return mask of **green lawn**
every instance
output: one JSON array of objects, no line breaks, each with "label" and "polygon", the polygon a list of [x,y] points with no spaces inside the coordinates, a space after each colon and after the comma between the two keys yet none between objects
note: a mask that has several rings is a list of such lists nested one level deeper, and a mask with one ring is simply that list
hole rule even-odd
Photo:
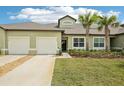
[{"label": "green lawn", "polygon": [[56,61],[53,75],[52,84],[52,85],[73,86],[90,86],[95,85],[100,86],[104,85],[108,86],[113,85],[113,86],[118,85],[124,85],[124,59],[102,59],[84,58],[73,58],[71,59],[56,59]]}]

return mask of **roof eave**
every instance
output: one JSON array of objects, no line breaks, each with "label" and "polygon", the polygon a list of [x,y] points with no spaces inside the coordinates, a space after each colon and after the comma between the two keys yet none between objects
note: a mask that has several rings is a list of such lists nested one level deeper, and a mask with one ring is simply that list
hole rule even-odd
[{"label": "roof eave", "polygon": [[1,29],[6,30],[4,27],[0,26]]},{"label": "roof eave", "polygon": [[[68,33],[70,34],[64,33],[64,35],[87,35],[85,34],[74,34]],[[92,36],[92,35],[97,36],[106,36],[103,34],[88,34]],[[116,34],[110,34],[110,36],[116,36]]]},{"label": "roof eave", "polygon": [[4,29],[7,31],[59,31],[64,32],[64,30],[61,30],[57,29],[59,30],[55,29]]},{"label": "roof eave", "polygon": [[76,19],[68,15],[67,15],[59,19],[58,20],[58,21],[66,17],[69,17],[74,20],[77,21]]}]

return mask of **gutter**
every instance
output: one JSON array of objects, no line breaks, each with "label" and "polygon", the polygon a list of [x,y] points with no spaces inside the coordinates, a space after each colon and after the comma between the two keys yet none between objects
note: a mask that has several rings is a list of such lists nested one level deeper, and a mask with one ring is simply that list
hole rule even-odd
[{"label": "gutter", "polygon": [[6,30],[6,29],[0,26],[1,29]]},{"label": "gutter", "polygon": [[[106,36],[103,34],[89,34],[90,36],[94,36],[92,35],[97,36]],[[85,36],[87,34],[65,34],[64,32],[64,35],[84,35]],[[111,36],[116,36],[116,34],[111,34],[113,35],[108,35]]]},{"label": "gutter", "polygon": [[57,30],[55,29],[56,30],[52,29],[54,30],[46,29],[41,29],[43,30],[37,29],[3,29],[6,31],[59,31],[64,32],[64,30]]}]

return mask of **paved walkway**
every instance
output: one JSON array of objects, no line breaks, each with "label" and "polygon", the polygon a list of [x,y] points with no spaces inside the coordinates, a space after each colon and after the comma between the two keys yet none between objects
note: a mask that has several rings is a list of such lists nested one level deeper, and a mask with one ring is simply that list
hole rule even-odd
[{"label": "paved walkway", "polygon": [[24,57],[24,55],[8,55],[0,57],[0,66],[2,66],[6,64],[16,60],[22,57]]},{"label": "paved walkway", "polygon": [[64,51],[61,56],[57,56],[56,58],[72,58],[68,53],[64,53]]},{"label": "paved walkway", "polygon": [[12,85],[10,86],[14,85],[18,86],[19,85],[42,85],[44,86],[51,85],[52,76],[53,68],[55,60],[55,58],[51,56],[46,56],[39,55],[35,56],[31,59],[26,62],[20,66],[11,71],[5,75],[1,77],[0,78],[0,85]]}]

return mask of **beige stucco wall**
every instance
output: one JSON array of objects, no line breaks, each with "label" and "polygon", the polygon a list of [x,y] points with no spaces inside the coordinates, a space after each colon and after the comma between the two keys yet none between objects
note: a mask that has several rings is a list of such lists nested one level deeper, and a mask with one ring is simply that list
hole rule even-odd
[{"label": "beige stucco wall", "polygon": [[[60,25],[58,25],[62,28],[68,28],[72,27],[75,23],[75,19],[74,21],[73,19],[69,17],[66,17],[60,20]],[[72,25],[68,25],[64,22],[71,22]]]},{"label": "beige stucco wall", "polygon": [[[32,49],[36,49],[36,37],[57,37],[57,42],[58,48],[62,49],[61,48],[61,41],[62,37],[67,37],[68,41],[67,39],[67,48],[69,49],[73,49],[73,43],[72,41],[73,37],[82,37],[86,38],[85,37],[84,35],[62,35],[62,34],[61,32],[53,31],[5,31],[2,29],[0,29],[0,51],[2,48],[2,52],[1,50],[2,54],[8,53],[7,52],[7,51],[3,49],[8,49],[8,37],[11,36],[26,36],[30,37],[30,48]],[[124,47],[124,42],[123,44],[124,39],[124,35],[118,35],[114,41],[112,42],[113,46],[118,47],[118,46],[120,47]],[[103,36],[90,36],[90,40],[88,41],[90,41],[89,46],[90,44],[90,49],[93,49],[93,38],[96,37],[105,37]],[[29,51],[30,54],[34,54],[37,52],[35,51]]]},{"label": "beige stucco wall", "polygon": [[5,54],[6,49],[5,48],[5,40],[6,36],[5,38],[6,34],[5,36],[6,32],[2,29],[0,27],[0,52],[1,54]]},{"label": "beige stucco wall", "polygon": [[16,37],[17,36],[21,36],[21,37],[25,36],[30,37],[30,49],[32,49],[28,52],[31,54],[35,54],[36,53],[35,48],[36,50],[36,37],[57,37],[57,47],[61,49],[61,32],[53,31],[7,31],[7,32],[6,36],[7,34],[6,42],[6,48],[8,48],[8,37],[15,36]]},{"label": "beige stucco wall", "polygon": [[[84,37],[84,38],[87,38],[84,35],[63,35],[63,37],[67,37],[69,39],[67,40],[67,45],[68,47],[67,48],[68,48],[68,51],[69,49],[75,49],[73,48],[73,40],[72,39],[73,39],[73,37]],[[93,39],[94,37],[103,37],[104,38],[104,36],[90,36],[90,38],[89,38],[89,48],[92,50],[93,49]],[[104,49],[106,48],[104,47]],[[106,44],[104,43],[104,44]],[[105,45],[104,45],[105,46]]]},{"label": "beige stucco wall", "polygon": [[114,38],[111,40],[111,47],[115,49],[120,49],[124,48],[124,34],[120,35],[118,35]]}]

